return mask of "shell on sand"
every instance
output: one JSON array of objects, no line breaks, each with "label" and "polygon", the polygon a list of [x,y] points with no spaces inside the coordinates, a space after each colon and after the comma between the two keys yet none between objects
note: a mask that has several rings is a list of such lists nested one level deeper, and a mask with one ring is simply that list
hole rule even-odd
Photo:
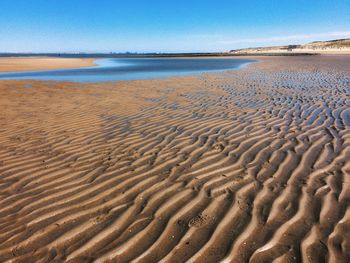
[{"label": "shell on sand", "polygon": [[242,70],[167,79],[88,84],[30,81],[0,81],[0,262],[128,262],[346,262],[350,254],[350,57],[315,56],[311,57],[281,57],[259,58],[263,62],[254,64]]}]

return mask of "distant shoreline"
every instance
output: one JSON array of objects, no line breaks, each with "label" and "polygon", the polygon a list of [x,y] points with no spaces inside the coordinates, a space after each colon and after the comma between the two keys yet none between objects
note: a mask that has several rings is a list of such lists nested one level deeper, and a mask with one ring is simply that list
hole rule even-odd
[{"label": "distant shoreline", "polygon": [[236,54],[225,52],[222,53],[165,53],[157,54],[159,53],[137,54],[126,54],[94,53],[72,54],[66,53],[60,54],[62,53],[34,53],[36,54],[28,53],[0,53],[0,58],[23,57],[39,57],[62,58],[144,58],[151,57],[149,58],[160,57],[228,57],[251,56],[297,56],[320,55],[316,53],[258,53],[240,54]]},{"label": "distant shoreline", "polygon": [[46,53],[28,53],[0,52],[0,57],[36,57],[40,56],[51,57],[76,58],[129,58],[133,57],[137,58],[148,57],[212,57],[245,56],[295,56],[318,55],[346,55],[350,54],[350,39],[335,39],[337,40],[321,41],[316,41],[301,45],[268,46],[264,47],[251,47],[220,52],[187,52],[171,53],[151,52],[145,53],[121,52],[117,53],[113,52],[105,53],[100,52],[86,53],[85,52],[67,53],[52,52]]}]

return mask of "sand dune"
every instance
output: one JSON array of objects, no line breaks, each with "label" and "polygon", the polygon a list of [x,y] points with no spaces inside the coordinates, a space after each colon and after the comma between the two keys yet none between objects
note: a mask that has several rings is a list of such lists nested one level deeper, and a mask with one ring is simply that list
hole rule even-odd
[{"label": "sand dune", "polygon": [[11,58],[5,57],[0,59],[0,72],[10,72],[23,71],[46,70],[72,68],[89,67],[94,65],[93,59],[87,58],[60,58],[38,57],[15,57]]},{"label": "sand dune", "polygon": [[0,221],[0,262],[263,262],[349,262],[350,251],[350,57],[283,57],[261,58],[262,62],[238,71],[154,80],[96,84],[26,81],[0,81],[0,87]]},{"label": "sand dune", "polygon": [[290,55],[303,54],[317,54],[350,55],[350,39],[335,39],[337,40],[323,41],[317,41],[301,45],[290,45],[280,46],[260,47],[256,47],[232,50],[228,53],[239,55],[246,54],[254,55],[252,54],[271,54],[269,55],[278,54]]}]

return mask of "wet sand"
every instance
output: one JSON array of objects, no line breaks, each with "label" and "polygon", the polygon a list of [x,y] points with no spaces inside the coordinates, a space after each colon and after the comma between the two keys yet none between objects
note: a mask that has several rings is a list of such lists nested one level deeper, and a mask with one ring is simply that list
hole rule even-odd
[{"label": "wet sand", "polygon": [[258,57],[263,62],[252,64],[243,70],[189,77],[179,77],[167,79],[94,84],[29,81],[0,81],[0,261],[25,262],[275,262],[347,262],[350,254],[350,57],[314,56],[310,57]]},{"label": "wet sand", "polygon": [[0,59],[0,72],[6,72],[29,71],[42,70],[65,69],[72,68],[89,67],[94,66],[94,59],[86,58],[80,59],[82,58],[59,58],[37,57],[15,57],[11,58],[5,57]]}]

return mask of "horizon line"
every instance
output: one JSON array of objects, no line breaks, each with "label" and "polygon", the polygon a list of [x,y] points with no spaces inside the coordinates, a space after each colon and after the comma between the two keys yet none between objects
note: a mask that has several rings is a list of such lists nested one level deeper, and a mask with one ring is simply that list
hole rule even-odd
[{"label": "horizon line", "polygon": [[[32,51],[26,52],[21,51],[19,52],[7,51],[1,52],[0,50],[0,55],[6,55],[10,54],[15,55],[40,55],[44,54],[57,55],[87,55],[91,54],[108,55],[152,55],[181,54],[224,54],[228,53],[232,50],[238,50],[254,48],[273,47],[295,45],[305,45],[300,43],[298,44],[290,44],[272,45],[248,46],[241,48],[233,49],[222,51],[198,51],[182,52],[178,51],[173,52],[169,51],[170,52],[152,51],[147,52],[137,51],[92,51],[94,52],[86,51],[66,51],[62,52],[54,51],[47,52],[43,51],[39,52]],[[349,36],[349,38],[347,34],[345,38],[330,39],[328,40],[315,40],[305,43],[306,44],[317,42],[328,42],[346,40],[350,40],[350,32],[346,32]],[[229,41],[233,43],[235,42],[237,43],[243,41],[247,41],[247,39],[243,39],[241,40]],[[275,40],[280,37],[272,37],[274,38],[269,38],[270,40],[274,39]],[[290,36],[289,39],[295,38],[295,36]],[[321,37],[321,34],[317,35]],[[344,34],[344,32],[341,33]]]}]

